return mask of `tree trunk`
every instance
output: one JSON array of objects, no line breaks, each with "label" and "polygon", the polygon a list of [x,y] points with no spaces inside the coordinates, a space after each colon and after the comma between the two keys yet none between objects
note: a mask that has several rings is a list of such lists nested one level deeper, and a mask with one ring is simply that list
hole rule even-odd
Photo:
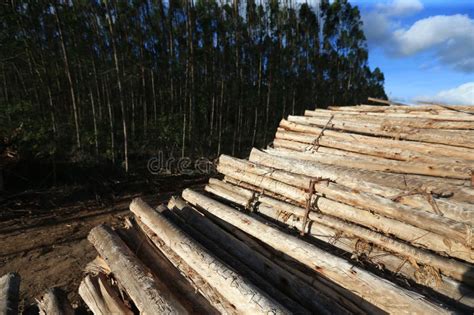
[{"label": "tree trunk", "polygon": [[111,40],[114,62],[115,69],[117,82],[119,102],[120,104],[122,119],[123,140],[124,150],[124,164],[125,170],[127,173],[129,168],[128,155],[128,134],[126,118],[125,104],[124,104],[122,87],[121,76],[119,66],[117,49],[116,48],[114,31],[112,21],[111,11],[109,7],[109,3],[108,0],[106,4],[107,10],[107,19],[108,23],[109,31],[111,35]]},{"label": "tree trunk", "polygon": [[93,124],[94,130],[94,139],[95,149],[96,159],[99,159],[99,152],[98,133],[97,123],[96,112],[95,103],[93,95],[92,90],[93,89],[89,88],[89,93],[92,111]]},{"label": "tree trunk", "polygon": [[[455,246],[461,246],[466,245],[463,255],[470,254],[468,248],[472,247],[471,242],[470,235],[472,227],[465,223],[457,222],[448,218],[402,205],[391,200],[373,194],[355,191],[339,184],[325,181],[317,181],[314,185],[314,191],[323,196],[334,201],[374,212],[426,230],[445,237],[450,240],[448,243],[457,241],[460,243]],[[241,160],[225,156],[220,156],[217,168],[220,172],[235,178],[240,177],[249,181],[256,181],[261,180],[262,184],[256,186],[263,186],[263,181],[268,182],[269,186],[267,189],[276,193],[288,196],[300,204],[305,204],[309,194],[305,191],[313,183],[311,178],[306,176],[290,173],[260,166]],[[280,183],[271,188],[270,183],[276,180]],[[231,173],[236,170],[240,170],[240,172],[233,174]],[[320,197],[312,196],[312,199],[316,200]],[[230,165],[231,169],[225,168]]]},{"label": "tree trunk", "polygon": [[97,276],[93,276],[87,275],[82,281],[79,287],[79,294],[92,312],[96,315],[106,315],[110,314],[125,315],[132,315],[133,313],[130,309],[126,307],[116,291],[108,282],[104,274],[100,274]]},{"label": "tree trunk", "polygon": [[407,310],[414,312],[432,312],[433,314],[446,313],[446,311],[431,303],[415,293],[401,288],[358,267],[354,266],[341,258],[335,256],[293,236],[289,235],[229,207],[187,188],[182,194],[184,199],[192,204],[204,209],[212,214],[233,225],[270,246],[284,253],[297,260],[333,281],[352,291],[385,311],[392,312],[399,311],[401,304]]},{"label": "tree trunk", "polygon": [[69,64],[68,56],[63,35],[61,23],[59,16],[59,7],[55,5],[55,11],[54,9],[55,14],[56,22],[58,28],[58,32],[62,51],[65,68],[65,72],[68,80],[74,117],[76,140],[77,146],[80,150],[81,146],[80,131],[78,111],[78,107],[76,103],[76,98],[74,86]]},{"label": "tree trunk", "polygon": [[134,199],[130,206],[130,210],[146,225],[165,242],[166,245],[170,247],[192,268],[198,273],[213,287],[219,290],[221,294],[241,312],[250,312],[254,314],[266,313],[272,310],[277,313],[284,313],[288,311],[261,292],[246,280],[225,265],[193,240],[180,231],[168,220],[139,199]]},{"label": "tree trunk", "polygon": [[74,315],[74,311],[67,297],[66,293],[61,290],[57,288],[48,289],[44,295],[39,299],[37,299],[39,311],[39,315],[51,315],[49,314],[58,315]]},{"label": "tree trunk", "polygon": [[134,302],[140,312],[144,314],[152,314],[173,313],[188,314],[186,310],[176,298],[170,294],[165,284],[164,284],[156,278],[151,277],[149,271],[118,236],[118,235],[109,228],[104,226],[98,226],[91,230],[87,239],[94,245],[100,256],[107,261],[113,275]]},{"label": "tree trunk", "polygon": [[20,283],[21,279],[17,273],[9,273],[0,277],[0,314],[5,315],[14,315],[18,314],[19,296]]}]

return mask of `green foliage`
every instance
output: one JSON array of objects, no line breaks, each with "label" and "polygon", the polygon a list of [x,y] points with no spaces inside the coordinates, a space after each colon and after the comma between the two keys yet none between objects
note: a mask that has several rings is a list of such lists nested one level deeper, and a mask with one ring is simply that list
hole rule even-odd
[{"label": "green foliage", "polygon": [[[244,154],[252,146],[262,146],[268,143],[279,120],[284,116],[301,113],[308,108],[355,104],[365,101],[368,96],[386,98],[383,88],[384,76],[380,69],[371,70],[368,65],[368,53],[359,10],[345,0],[333,1],[323,0],[317,9],[306,4],[290,5],[285,1],[265,1],[160,0],[156,1],[78,1],[54,3],[46,1],[18,1],[5,4],[3,18],[0,22],[0,66],[2,114],[2,133],[22,125],[20,149],[34,156],[55,156],[62,159],[114,159],[118,164],[123,158],[126,129],[131,156],[141,157],[153,150],[168,151],[172,154],[198,155],[223,153]],[[120,106],[120,94],[125,107],[123,115]],[[82,146],[79,150],[76,131]]]}]

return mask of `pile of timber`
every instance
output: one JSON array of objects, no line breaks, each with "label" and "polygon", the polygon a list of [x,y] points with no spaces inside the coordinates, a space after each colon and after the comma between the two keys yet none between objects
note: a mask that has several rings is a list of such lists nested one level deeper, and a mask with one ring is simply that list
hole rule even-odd
[{"label": "pile of timber", "polygon": [[80,295],[95,314],[140,312],[145,313],[308,313],[439,313],[470,312],[474,310],[474,254],[473,247],[474,201],[473,175],[474,165],[474,107],[426,106],[361,106],[335,107],[323,110],[306,111],[305,116],[291,116],[281,121],[272,145],[264,150],[253,149],[247,160],[221,155],[216,169],[224,176],[219,179],[211,178],[203,191],[184,190],[181,197],[172,198],[167,205],[160,205],[154,209],[137,198],[129,205],[133,216],[128,219],[124,228],[115,231],[105,226],[95,227],[88,237],[100,255],[91,263],[79,290]]},{"label": "pile of timber", "polygon": [[25,304],[20,307],[20,286],[21,278],[19,274],[14,272],[10,272],[0,277],[0,315],[7,315],[28,314],[53,315],[71,315],[76,314],[65,292],[58,288],[51,288],[47,290],[40,297],[36,299],[36,308],[25,308]]}]

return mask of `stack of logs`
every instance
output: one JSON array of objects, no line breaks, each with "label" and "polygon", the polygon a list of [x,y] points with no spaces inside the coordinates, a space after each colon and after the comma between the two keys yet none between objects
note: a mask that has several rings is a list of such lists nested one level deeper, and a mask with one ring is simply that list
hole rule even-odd
[{"label": "stack of logs", "polygon": [[223,175],[222,179],[210,179],[203,192],[184,189],[181,198],[172,198],[168,204],[154,209],[137,198],[129,206],[134,216],[127,220],[125,228],[114,231],[104,225],[91,230],[89,238],[100,255],[91,265],[79,291],[86,303],[95,314],[142,312],[150,314],[178,312],[235,313],[430,313],[472,312],[474,308],[474,253],[473,249],[474,193],[471,174],[474,167],[474,107],[422,106],[360,106],[336,107],[325,110],[306,111],[305,116],[291,116],[281,122],[272,146],[264,150],[253,149],[248,160],[221,155],[216,169]]}]

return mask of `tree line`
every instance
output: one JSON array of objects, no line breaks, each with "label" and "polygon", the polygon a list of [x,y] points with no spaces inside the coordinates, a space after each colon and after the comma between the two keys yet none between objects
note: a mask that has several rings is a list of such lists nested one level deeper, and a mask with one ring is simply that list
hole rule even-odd
[{"label": "tree line", "polygon": [[359,10],[345,0],[334,1],[322,0],[318,6],[290,1],[220,0],[75,1],[11,1],[1,4],[0,32],[1,130],[6,134],[18,129],[20,153],[28,156],[72,161],[99,160],[122,164],[127,171],[131,162],[158,150],[174,156],[214,156],[224,153],[240,155],[253,146],[263,146],[269,143],[280,119],[290,114],[300,114],[307,108],[357,104],[366,101],[368,96],[385,98],[383,73],[377,68],[370,70],[368,63],[368,52]]}]

